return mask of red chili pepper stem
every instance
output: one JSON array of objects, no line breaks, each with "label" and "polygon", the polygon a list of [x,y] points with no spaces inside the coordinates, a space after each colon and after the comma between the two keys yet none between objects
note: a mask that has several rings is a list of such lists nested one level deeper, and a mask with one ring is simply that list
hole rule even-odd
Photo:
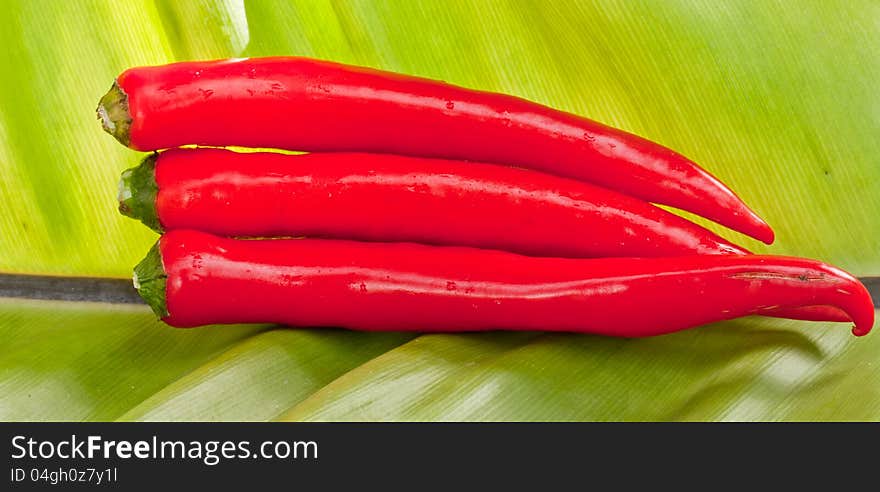
[{"label": "red chili pepper stem", "polygon": [[592,120],[509,95],[472,90],[429,79],[299,57],[260,58],[177,63],[152,67],[134,67],[123,72],[99,106],[98,114],[104,128],[126,146],[147,151],[191,145],[271,148],[313,152],[366,152],[486,162],[527,168],[593,183],[650,202],[690,211],[769,244],[774,240],[773,230],[729,188],[688,158],[655,142]]},{"label": "red chili pepper stem", "polygon": [[862,336],[871,330],[874,319],[873,303],[867,290],[856,278],[834,267],[810,259],[766,256],[695,256],[672,258],[614,258],[592,259],[538,258],[497,251],[468,248],[427,246],[408,243],[366,243],[319,239],[234,240],[193,231],[168,231],[136,269],[135,282],[147,302],[166,323],[178,327],[236,323],[277,323],[305,327],[332,326],[360,330],[440,332],[506,330],[564,331],[627,337],[654,336],[762,312],[776,307],[790,308],[807,305],[832,305],[844,311],[854,323],[853,335]]},{"label": "red chili pepper stem", "polygon": [[135,218],[157,232],[163,232],[162,226],[159,220],[156,208],[156,202],[159,189],[155,177],[155,170],[158,154],[154,154],[145,158],[139,166],[123,171],[119,184],[118,199],[119,204],[118,209],[123,215]]},{"label": "red chili pepper stem", "polygon": [[132,121],[129,111],[127,96],[118,85],[115,80],[110,89],[100,100],[96,112],[104,130],[115,137],[122,144],[128,146],[129,142],[130,129]]},{"label": "red chili pepper stem", "polygon": [[133,283],[139,294],[151,308],[155,314],[161,318],[169,315],[166,302],[166,283],[167,275],[164,268],[158,242],[157,240],[148,252],[144,259],[135,266],[132,279]]}]

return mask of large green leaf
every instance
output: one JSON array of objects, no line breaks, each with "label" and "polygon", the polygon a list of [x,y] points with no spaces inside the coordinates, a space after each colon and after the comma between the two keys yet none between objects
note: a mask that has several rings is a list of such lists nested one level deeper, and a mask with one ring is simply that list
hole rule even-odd
[{"label": "large green leaf", "polygon": [[[129,66],[196,58],[290,54],[312,56],[426,76],[476,88],[508,92],[613,124],[670,146],[695,159],[733,187],[776,228],[778,240],[771,248],[711,225],[717,231],[755,250],[819,258],[861,275],[880,274],[880,100],[875,87],[880,68],[880,7],[872,0],[788,3],[757,0],[734,2],[648,1],[554,2],[510,0],[413,2],[217,1],[8,0],[0,4],[5,26],[0,31],[0,271],[126,277],[156,236],[114,211],[117,175],[142,157],[102,133],[94,118],[94,106],[118,73]],[[436,335],[370,334],[260,326],[211,327],[183,332],[163,326],[143,307],[90,303],[0,300],[0,419],[191,419],[195,420],[338,419],[636,419],[880,419],[880,334],[855,340],[843,325],[749,318],[653,339],[627,340],[587,336],[531,334]]]}]

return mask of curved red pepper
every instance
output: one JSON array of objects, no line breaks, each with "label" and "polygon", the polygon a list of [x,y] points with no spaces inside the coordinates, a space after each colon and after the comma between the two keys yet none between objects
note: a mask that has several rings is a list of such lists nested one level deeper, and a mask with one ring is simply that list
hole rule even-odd
[{"label": "curved red pepper", "polygon": [[[833,305],[846,312],[855,324],[854,335],[866,335],[873,325],[874,309],[869,293],[857,279],[834,267],[809,259],[760,256],[698,256],[642,259],[624,258],[592,259],[535,258],[497,251],[397,243],[370,243],[309,239],[248,241],[222,238],[203,233],[183,230],[166,233],[157,243],[164,277],[162,319],[173,326],[186,327],[217,323],[273,322],[299,326],[332,326],[364,330],[461,331],[498,329],[564,331],[631,337],[658,335],[714,322],[762,312],[773,307],[789,308],[808,305]],[[139,267],[144,279],[160,278]]]},{"label": "curved red pepper", "polygon": [[773,242],[773,231],[725,185],[687,158],[656,143],[588,119],[507,95],[476,91],[426,79],[305,58],[281,57],[177,63],[163,66],[131,68],[120,75],[114,88],[103,98],[98,110],[106,129],[124,143],[138,150],[154,150],[190,144],[287,149],[305,151],[360,151],[482,161],[526,167],[591,182],[649,201],[668,205],[696,213],[765,242]]},{"label": "curved red pepper", "polygon": [[172,149],[155,156],[155,179],[158,186],[154,211],[163,229],[194,229],[226,236],[303,236],[390,242],[401,241],[498,249],[538,256],[587,257],[626,256],[677,256],[695,254],[747,254],[745,250],[690,221],[635,198],[581,182],[504,166],[378,154],[325,153],[296,155],[269,153],[240,153],[219,149]]}]

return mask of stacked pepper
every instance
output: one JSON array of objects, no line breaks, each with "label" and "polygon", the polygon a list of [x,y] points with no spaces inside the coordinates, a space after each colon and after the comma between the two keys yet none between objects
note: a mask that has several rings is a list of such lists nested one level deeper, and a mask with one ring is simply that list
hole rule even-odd
[{"label": "stacked pepper", "polygon": [[[163,321],[180,328],[217,323],[264,322],[371,330],[462,331],[494,329],[568,331],[634,337],[660,334],[752,314],[814,320],[854,322],[856,336],[870,332],[874,314],[871,296],[856,278],[834,267],[809,259],[756,255],[652,202],[690,211],[767,243],[775,239],[771,228],[724,184],[684,156],[645,139],[579,116],[506,95],[475,91],[436,81],[304,58],[271,58],[179,63],[124,71],[98,105],[98,116],[106,131],[134,150],[171,149],[148,156],[139,167],[124,172],[120,186],[120,211],[164,234],[135,270],[134,285]],[[244,152],[211,147],[277,148],[310,153]]]}]

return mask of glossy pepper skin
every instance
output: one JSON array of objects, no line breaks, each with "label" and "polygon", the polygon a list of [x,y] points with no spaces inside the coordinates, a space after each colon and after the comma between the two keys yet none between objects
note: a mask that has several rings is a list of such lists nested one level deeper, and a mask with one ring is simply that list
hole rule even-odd
[{"label": "glossy pepper skin", "polygon": [[[576,181],[502,166],[379,154],[330,153],[295,155],[268,153],[243,153],[207,148],[198,149],[174,149],[147,157],[139,167],[126,171],[120,184],[120,211],[143,222],[156,230],[193,229],[225,236],[250,237],[305,236],[389,242],[400,241],[506,250],[534,256],[588,257],[613,256],[655,257],[700,254],[745,254],[749,252],[684,219],[635,198]],[[848,321],[847,315],[828,305],[766,311],[767,316],[822,321]]]},{"label": "glossy pepper skin", "polygon": [[258,241],[221,238],[201,232],[179,230],[162,235],[157,246],[136,269],[135,282],[142,294],[167,323],[178,328],[221,323],[271,322],[306,327],[334,326],[352,329],[434,332],[480,331],[493,329],[560,331],[631,337],[661,335],[713,322],[761,312],[775,306],[788,308],[809,305],[832,305],[849,314],[856,336],[869,333],[875,316],[870,295],[858,280],[834,267],[808,259],[759,256],[694,256],[674,258],[627,258],[573,259],[528,257],[500,251],[418,245],[407,243],[373,243],[312,239],[264,240]]},{"label": "glossy pepper skin", "polygon": [[160,66],[131,68],[122,73],[97,109],[105,129],[126,145],[138,150],[155,150],[190,144],[285,149],[304,151],[356,151],[490,162],[525,167],[593,183],[645,200],[687,210],[769,243],[773,241],[773,231],[724,184],[684,156],[658,144],[600,123],[508,95],[477,91],[427,79],[306,58],[278,57],[178,63]]},{"label": "glossy pepper skin", "polygon": [[[627,256],[678,256],[692,254],[747,254],[745,250],[685,219],[643,201],[582,182],[504,166],[378,154],[327,153],[292,155],[262,152],[238,153],[224,149],[173,149],[148,158],[141,167],[154,167],[156,195],[144,194],[140,188],[152,188],[153,182],[136,182],[130,177],[150,169],[126,171],[123,178],[120,210],[163,230],[194,229],[221,235],[259,237],[302,236],[392,242],[400,241],[497,249],[537,256],[586,257]],[[156,203],[131,203],[132,196]]]}]

